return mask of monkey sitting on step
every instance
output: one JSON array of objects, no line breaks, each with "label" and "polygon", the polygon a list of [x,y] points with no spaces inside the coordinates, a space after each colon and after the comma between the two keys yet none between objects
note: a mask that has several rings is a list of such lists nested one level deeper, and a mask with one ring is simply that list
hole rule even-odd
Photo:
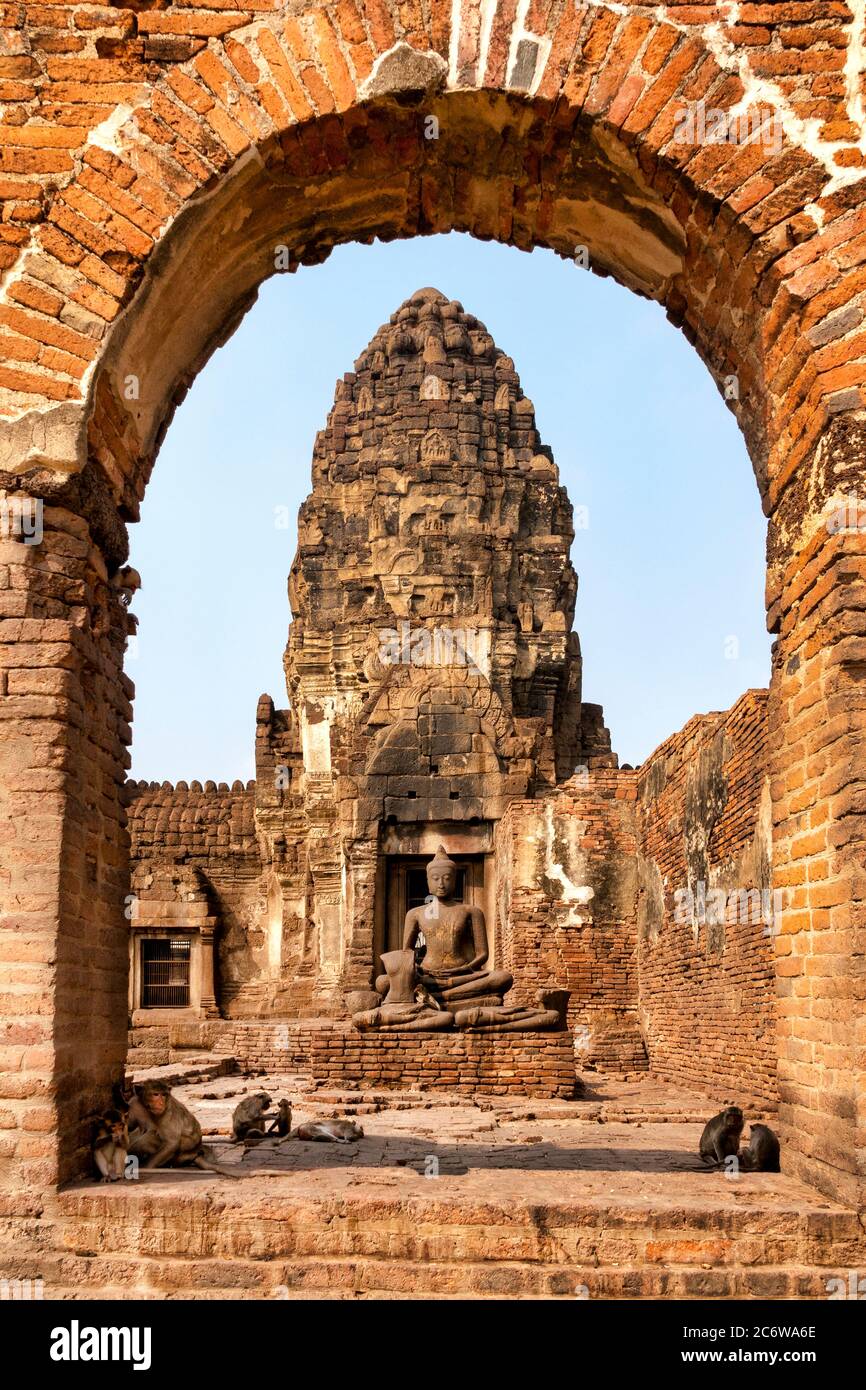
[{"label": "monkey sitting on step", "polygon": [[743,1112],[738,1106],[730,1106],[715,1116],[706,1124],[700,1139],[700,1156],[704,1162],[713,1166],[722,1166],[727,1158],[738,1154],[744,1122]]},{"label": "monkey sitting on step", "polygon": [[129,1101],[129,1118],[136,1127],[130,1142],[130,1152],[143,1161],[143,1169],[153,1169],[170,1166],[194,1166],[233,1179],[239,1176],[218,1165],[203,1144],[201,1127],[191,1112],[173,1096],[167,1084],[160,1080],[147,1080],[133,1089]]},{"label": "monkey sitting on step", "polygon": [[97,1180],[104,1183],[121,1180],[124,1176],[127,1157],[130,1145],[126,1115],[118,1109],[111,1109],[104,1112],[97,1121],[92,1146],[94,1161],[100,1176]]},{"label": "monkey sitting on step", "polygon": [[740,1155],[741,1166],[748,1171],[761,1172],[780,1172],[780,1145],[776,1134],[765,1124],[751,1124],[749,1146]]}]

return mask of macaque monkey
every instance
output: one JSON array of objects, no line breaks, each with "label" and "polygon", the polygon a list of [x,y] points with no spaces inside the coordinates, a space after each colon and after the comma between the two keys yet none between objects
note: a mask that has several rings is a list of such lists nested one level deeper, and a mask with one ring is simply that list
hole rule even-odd
[{"label": "macaque monkey", "polygon": [[110,582],[112,587],[118,594],[124,606],[128,607],[135,592],[141,588],[142,581],[139,572],[128,564],[116,572]]},{"label": "macaque monkey", "polygon": [[777,1135],[765,1124],[752,1124],[750,1131],[749,1147],[740,1154],[740,1162],[745,1170],[760,1172],[780,1172],[780,1145]]},{"label": "macaque monkey", "polygon": [[291,1102],[284,1098],[278,1102],[278,1112],[267,1131],[268,1135],[275,1133],[281,1138],[288,1138],[291,1132],[292,1112]]},{"label": "macaque monkey", "polygon": [[147,1080],[135,1088],[129,1102],[129,1118],[136,1127],[131,1139],[130,1152],[141,1160],[143,1169],[154,1169],[169,1166],[183,1167],[191,1165],[234,1179],[238,1176],[217,1164],[203,1144],[201,1127],[190,1111],[172,1095],[167,1083],[160,1080]]},{"label": "macaque monkey", "polygon": [[441,1003],[431,994],[423,984],[417,983],[414,992],[414,996],[415,1002],[422,1004],[428,1008],[441,1011],[443,1007]]},{"label": "macaque monkey", "polygon": [[722,1166],[727,1158],[738,1154],[740,1141],[744,1123],[743,1111],[737,1106],[730,1106],[711,1119],[704,1128],[700,1141],[700,1156],[705,1163],[715,1166]]},{"label": "macaque monkey", "polygon": [[244,1098],[235,1108],[232,1119],[233,1134],[236,1141],[264,1138],[266,1134],[266,1121],[271,1117],[266,1114],[272,1102],[270,1096],[263,1091]]},{"label": "macaque monkey", "polygon": [[126,1115],[118,1109],[111,1109],[104,1112],[97,1121],[93,1142],[93,1157],[102,1182],[118,1181],[124,1177],[126,1162],[130,1146]]},{"label": "macaque monkey", "polygon": [[339,1119],[329,1119],[327,1120],[307,1122],[299,1126],[295,1133],[297,1138],[305,1140],[326,1141],[346,1144],[364,1137],[364,1132],[361,1126],[351,1120]]}]

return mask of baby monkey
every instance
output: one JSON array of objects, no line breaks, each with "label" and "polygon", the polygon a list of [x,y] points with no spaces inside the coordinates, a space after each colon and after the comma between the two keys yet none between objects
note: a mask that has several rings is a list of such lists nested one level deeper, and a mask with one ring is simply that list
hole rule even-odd
[{"label": "baby monkey", "polygon": [[277,1114],[267,1130],[268,1135],[276,1133],[281,1139],[290,1136],[292,1117],[292,1105],[286,1098],[278,1100]]},{"label": "baby monkey", "polygon": [[129,1149],[129,1139],[126,1115],[119,1110],[111,1109],[104,1112],[97,1121],[92,1147],[95,1164],[102,1182],[118,1181],[123,1178]]}]

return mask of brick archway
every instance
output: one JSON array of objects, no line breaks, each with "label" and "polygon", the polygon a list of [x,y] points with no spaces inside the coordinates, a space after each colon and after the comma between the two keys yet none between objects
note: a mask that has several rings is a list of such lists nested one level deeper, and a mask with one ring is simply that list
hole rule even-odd
[{"label": "brick archway", "polygon": [[[13,1111],[8,1180],[42,1189],[76,1165],[83,1141],[79,1122],[120,1064],[124,1048],[126,847],[121,805],[132,688],[123,676],[125,523],[134,518],[162,435],[190,380],[275,269],[320,262],[339,241],[457,230],[572,256],[584,246],[591,267],[665,303],[718,380],[736,379],[734,400],[769,521],[767,620],[778,636],[772,684],[774,873],[793,905],[776,945],[783,1119],[804,1173],[849,1200],[862,1189],[862,958],[864,923],[863,692],[863,532],[827,527],[828,508],[862,484],[864,340],[859,302],[864,283],[863,130],[858,24],[843,4],[821,21],[760,6],[654,9],[594,4],[406,4],[353,0],[293,12],[262,0],[263,10],[140,8],[94,14],[59,5],[54,35],[25,37],[6,72],[22,117],[3,138],[10,208],[3,257],[0,469],[7,487],[45,500],[45,543],[32,549],[3,540],[6,739],[0,752],[0,798],[10,819],[8,872],[0,883],[10,965],[4,1041]],[[782,146],[683,143],[673,138],[682,110],[697,101],[730,114],[760,108],[782,131]]]}]

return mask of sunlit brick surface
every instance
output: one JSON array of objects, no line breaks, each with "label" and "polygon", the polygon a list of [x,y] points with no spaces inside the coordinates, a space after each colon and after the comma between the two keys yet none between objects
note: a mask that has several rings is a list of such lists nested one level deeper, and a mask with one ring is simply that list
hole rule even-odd
[{"label": "sunlit brick surface", "polygon": [[[768,522],[767,622],[778,638],[767,710],[774,885],[791,891],[783,930],[773,938],[780,1115],[792,1166],[835,1198],[862,1202],[864,1078],[864,687],[866,640],[863,530],[827,526],[830,510],[864,485],[864,259],[863,4],[750,5],[532,4],[529,9],[460,3],[291,6],[260,0],[253,6],[4,6],[1,102],[0,483],[45,500],[45,539],[37,548],[0,540],[0,789],[3,1063],[2,1180],[21,1214],[35,1209],[84,1158],[88,1113],[104,1100],[124,1056],[128,848],[123,802],[133,687],[120,671],[128,621],[118,574],[153,460],[173,410],[209,353],[231,330],[285,246],[291,267],[320,262],[336,242],[456,229],[574,257],[665,304],[719,382],[744,429]],[[674,138],[683,107],[697,101],[726,112],[759,104],[781,129],[781,144],[692,144]]]}]

